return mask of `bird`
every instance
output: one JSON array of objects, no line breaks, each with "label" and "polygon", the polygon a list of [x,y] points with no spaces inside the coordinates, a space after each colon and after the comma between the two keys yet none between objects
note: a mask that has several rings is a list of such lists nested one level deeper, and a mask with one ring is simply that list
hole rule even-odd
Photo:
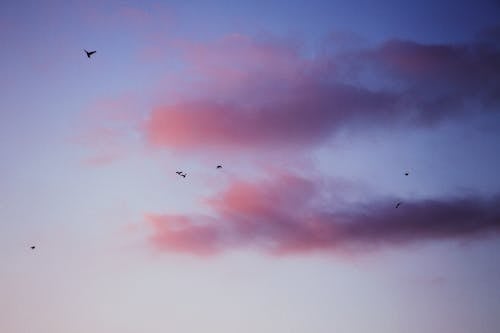
[{"label": "bird", "polygon": [[405,176],[408,176],[409,174],[409,172],[405,172]]},{"label": "bird", "polygon": [[95,55],[96,51],[90,51],[90,52],[84,49],[85,52],[88,58],[90,58],[94,53]]},{"label": "bird", "polygon": [[35,246],[32,246],[30,247],[32,251],[33,250],[35,249]]},{"label": "bird", "polygon": [[402,203],[403,202],[399,202],[397,203],[395,208],[398,208]]},{"label": "bird", "polygon": [[176,174],[181,175],[182,173],[182,171],[176,171]]},{"label": "bird", "polygon": [[218,169],[222,168],[222,165],[217,165],[216,169],[217,168]]},{"label": "bird", "polygon": [[184,178],[188,175],[185,173],[180,175],[183,177]]}]

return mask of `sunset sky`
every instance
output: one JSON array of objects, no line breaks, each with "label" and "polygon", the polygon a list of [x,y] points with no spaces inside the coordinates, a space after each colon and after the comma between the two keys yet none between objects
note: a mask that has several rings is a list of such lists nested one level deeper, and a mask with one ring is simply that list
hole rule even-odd
[{"label": "sunset sky", "polygon": [[[497,333],[500,326],[500,77],[500,2],[495,0],[459,1],[356,0],[304,1],[6,1],[0,5],[0,333],[134,333],[138,332],[297,333]],[[88,59],[83,49],[98,51]]]}]

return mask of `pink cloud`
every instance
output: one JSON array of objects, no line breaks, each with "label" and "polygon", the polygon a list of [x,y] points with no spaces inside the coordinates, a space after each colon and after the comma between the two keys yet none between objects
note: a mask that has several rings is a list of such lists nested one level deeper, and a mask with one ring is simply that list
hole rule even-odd
[{"label": "pink cloud", "polygon": [[409,126],[422,126],[477,110],[496,110],[493,106],[500,104],[500,51],[488,44],[475,43],[458,45],[428,45],[407,41],[388,41],[376,47],[352,50],[334,54],[324,52],[313,57],[305,57],[297,43],[288,43],[274,39],[258,40],[235,34],[211,43],[178,42],[188,69],[186,73],[192,81],[186,85],[186,93],[172,102],[154,108],[143,127],[144,137],[152,146],[173,149],[266,149],[276,147],[306,147],[327,140],[341,128],[351,127],[393,126],[400,123]]},{"label": "pink cloud", "polygon": [[216,229],[210,226],[202,225],[194,225],[187,217],[171,215],[148,215],[146,219],[148,223],[154,231],[153,235],[150,238],[150,242],[161,251],[179,252],[181,253],[185,252],[203,256],[211,255],[217,252],[220,240]]},{"label": "pink cloud", "polygon": [[111,164],[117,160],[121,157],[120,154],[107,153],[103,153],[105,154],[95,155],[87,158],[83,160],[83,164],[90,166],[97,167],[105,166]]},{"label": "pink cloud", "polygon": [[500,196],[485,200],[473,197],[406,202],[396,210],[393,200],[364,203],[345,209],[335,208],[335,202],[329,202],[326,189],[321,185],[310,180],[288,174],[282,174],[275,179],[266,179],[260,182],[235,181],[223,192],[205,201],[213,209],[217,218],[160,215],[148,216],[148,224],[153,223],[150,241],[159,251],[189,253],[197,255],[210,255],[235,248],[246,247],[256,248],[275,255],[288,255],[321,251],[325,252],[342,253],[369,251],[392,246],[401,246],[425,241],[455,239],[472,239],[500,234]]},{"label": "pink cloud", "polygon": [[332,131],[347,119],[362,122],[389,116],[393,113],[395,102],[393,96],[382,93],[373,93],[348,86],[337,85],[330,90],[312,86],[297,87],[287,100],[278,101],[271,105],[259,107],[251,107],[230,103],[223,103],[208,101],[200,101],[169,106],[154,109],[144,127],[147,142],[157,147],[166,147],[174,149],[186,149],[229,148],[236,149],[252,147],[271,148],[276,146],[294,148],[307,144],[317,143],[328,137]]},{"label": "pink cloud", "polygon": [[137,98],[131,94],[123,94],[115,98],[101,98],[90,105],[80,116],[77,120],[75,125],[74,134],[70,139],[70,141],[81,146],[88,150],[87,156],[83,158],[83,164],[89,166],[102,166],[110,164],[132,152],[133,137],[138,131],[136,127],[140,120],[141,114],[138,110],[138,106]]},{"label": "pink cloud", "polygon": [[263,40],[258,40],[245,35],[237,34],[231,34],[209,43],[199,43],[181,40],[174,43],[180,50],[185,60],[190,66],[191,73],[218,81],[219,84],[223,84],[229,80],[233,82],[248,78],[253,72],[267,77],[274,76],[288,76],[307,64],[307,60],[299,56],[300,49],[294,45],[277,39]]}]

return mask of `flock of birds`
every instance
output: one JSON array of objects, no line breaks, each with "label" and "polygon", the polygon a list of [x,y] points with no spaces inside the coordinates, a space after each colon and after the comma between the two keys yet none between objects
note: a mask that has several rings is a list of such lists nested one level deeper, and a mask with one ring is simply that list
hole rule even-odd
[{"label": "flock of birds", "polygon": [[[88,51],[84,49],[84,51],[87,57],[90,59],[92,55],[93,55],[98,51]],[[188,174],[182,171],[176,171],[176,174],[181,177],[186,178],[187,175]],[[395,207],[395,208],[399,208],[401,206],[402,202],[400,201],[399,203],[398,201]],[[217,164],[216,169],[222,169],[222,165],[218,165]],[[32,245],[30,248],[31,250],[35,250],[36,247]],[[409,172],[405,172],[404,174],[405,176],[409,176]]]}]

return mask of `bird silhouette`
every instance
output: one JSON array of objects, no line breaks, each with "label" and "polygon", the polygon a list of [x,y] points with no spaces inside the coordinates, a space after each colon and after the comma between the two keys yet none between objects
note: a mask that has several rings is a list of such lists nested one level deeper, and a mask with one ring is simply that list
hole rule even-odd
[{"label": "bird silhouette", "polygon": [[403,202],[399,202],[397,203],[395,208],[398,208],[402,203]]},{"label": "bird silhouette", "polygon": [[409,174],[409,172],[405,172],[405,176],[408,176]]},{"label": "bird silhouette", "polygon": [[222,165],[217,165],[216,169],[217,168],[218,169],[222,168]]},{"label": "bird silhouette", "polygon": [[88,58],[90,58],[94,53],[95,55],[96,51],[90,51],[90,52],[84,49],[85,52]]},{"label": "bird silhouette", "polygon": [[35,249],[35,246],[33,246],[29,247],[33,250]]},{"label": "bird silhouette", "polygon": [[181,175],[182,173],[182,171],[176,171],[176,174]]},{"label": "bird silhouette", "polygon": [[187,174],[185,173],[180,175],[184,178],[186,178]]}]

